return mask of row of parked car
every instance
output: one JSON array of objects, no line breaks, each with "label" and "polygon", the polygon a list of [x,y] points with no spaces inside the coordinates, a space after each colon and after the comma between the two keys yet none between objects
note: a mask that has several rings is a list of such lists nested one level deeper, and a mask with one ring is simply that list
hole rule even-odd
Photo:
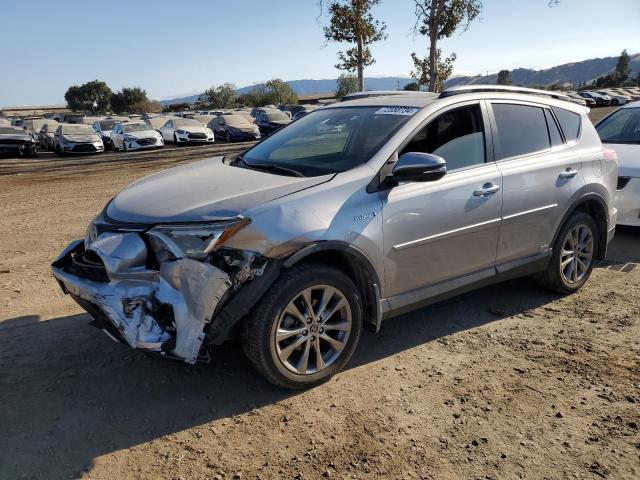
[{"label": "row of parked car", "polygon": [[100,153],[106,151],[129,151],[164,147],[164,143],[187,144],[209,144],[220,138],[228,142],[257,140],[268,135],[310,112],[314,108],[297,105],[284,105],[280,107],[271,106],[241,109],[185,111],[172,114],[146,114],[129,117],[119,116],[94,117],[75,114],[50,118],[15,118],[11,122],[7,119],[0,119],[0,151],[12,151],[22,156],[36,156],[36,147],[62,155],[70,153]]},{"label": "row of parked car", "polygon": [[611,88],[600,90],[586,90],[574,92],[566,92],[566,95],[574,99],[579,99],[584,101],[585,105],[591,108],[609,106],[621,106],[633,101],[640,100],[640,88],[636,87],[628,87],[624,88]]}]

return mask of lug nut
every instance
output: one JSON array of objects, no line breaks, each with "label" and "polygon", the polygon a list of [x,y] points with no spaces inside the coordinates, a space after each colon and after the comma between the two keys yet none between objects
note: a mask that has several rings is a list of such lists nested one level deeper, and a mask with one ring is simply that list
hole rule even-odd
[{"label": "lug nut", "polygon": [[307,332],[309,331],[305,330],[302,332],[305,336],[309,333]]}]

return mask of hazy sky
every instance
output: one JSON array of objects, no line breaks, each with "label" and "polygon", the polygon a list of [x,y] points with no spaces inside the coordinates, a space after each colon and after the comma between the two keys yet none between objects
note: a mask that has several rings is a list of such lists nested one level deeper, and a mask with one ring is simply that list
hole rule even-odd
[{"label": "hazy sky", "polygon": [[[322,26],[328,22],[326,16],[319,18],[318,0],[141,0],[122,2],[75,0],[0,0],[0,106],[64,103],[63,97],[68,86],[96,79],[105,80],[114,91],[126,86],[142,86],[152,98],[162,99],[196,93],[211,85],[230,82],[240,87],[270,79],[335,78],[338,73],[334,67],[339,44],[324,44]],[[484,0],[482,20],[473,24],[468,32],[440,42],[445,55],[454,50],[458,57],[455,67],[457,73],[481,73],[519,67],[542,68],[587,58],[617,55],[625,47],[632,53],[640,52],[640,0],[560,0],[558,7],[549,8],[546,0]],[[373,53],[377,63],[364,72],[368,76],[407,75],[411,69],[410,52],[426,54],[427,42],[424,37],[413,38],[410,31],[415,19],[412,0],[384,0],[374,13],[388,25],[389,40],[373,45]]]}]

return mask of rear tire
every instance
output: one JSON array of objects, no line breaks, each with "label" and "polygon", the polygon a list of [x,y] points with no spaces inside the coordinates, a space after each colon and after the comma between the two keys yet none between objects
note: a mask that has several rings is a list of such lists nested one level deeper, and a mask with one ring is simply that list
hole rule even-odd
[{"label": "rear tire", "polygon": [[226,132],[225,137],[226,142],[228,143],[232,143],[232,139],[230,133],[228,132]]},{"label": "rear tire", "polygon": [[560,230],[554,243],[552,256],[546,270],[539,276],[540,283],[545,287],[560,294],[570,294],[580,289],[586,282],[591,274],[596,260],[595,256],[600,242],[596,223],[590,215],[582,212],[576,212],[570,216]]},{"label": "rear tire", "polygon": [[257,371],[273,384],[288,389],[301,389],[324,382],[345,367],[356,349],[362,329],[362,309],[359,292],[349,277],[338,269],[320,264],[301,264],[284,272],[259,302],[243,324],[242,341],[245,353]]},{"label": "rear tire", "polygon": [[617,106],[619,105],[619,101],[617,99],[613,99],[611,102],[611,106]]}]

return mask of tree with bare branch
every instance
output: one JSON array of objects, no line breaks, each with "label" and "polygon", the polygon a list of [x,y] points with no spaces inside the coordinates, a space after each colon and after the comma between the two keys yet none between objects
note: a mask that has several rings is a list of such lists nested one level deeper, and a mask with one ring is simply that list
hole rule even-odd
[{"label": "tree with bare branch", "polygon": [[414,0],[415,7],[416,21],[413,28],[414,34],[419,34],[428,37],[429,41],[428,55],[423,59],[418,58],[416,54],[412,52],[412,58],[416,67],[420,64],[427,75],[422,76],[422,81],[427,83],[429,91],[433,92],[441,88],[445,80],[451,73],[453,61],[455,60],[455,53],[445,59],[441,59],[441,52],[437,45],[439,39],[451,37],[459,28],[463,32],[467,30],[472,22],[480,15],[482,4],[480,0]]},{"label": "tree with bare branch", "polygon": [[[356,72],[358,81],[358,91],[364,91],[364,68],[375,63],[369,45],[387,38],[386,31],[386,24],[375,19],[371,13],[372,7],[379,4],[381,0],[335,0],[330,2],[328,8],[330,19],[329,25],[324,27],[324,34],[327,41],[352,44],[354,46],[338,53],[339,63],[334,66],[338,69],[349,72]],[[321,10],[324,2],[319,0]]]}]

